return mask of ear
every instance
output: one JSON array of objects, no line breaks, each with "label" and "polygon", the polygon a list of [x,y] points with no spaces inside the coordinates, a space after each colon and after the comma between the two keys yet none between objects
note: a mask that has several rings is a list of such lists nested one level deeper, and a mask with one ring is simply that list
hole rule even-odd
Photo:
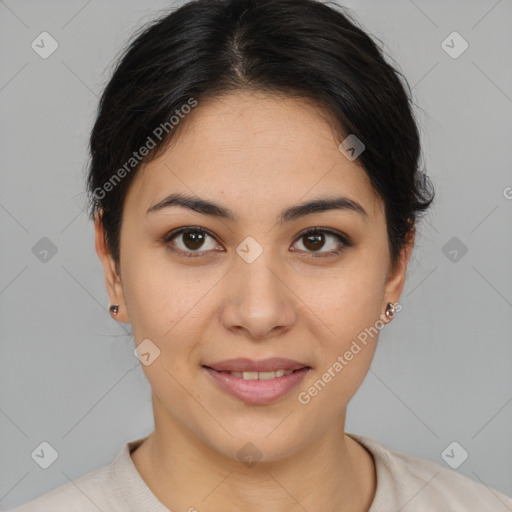
[{"label": "ear", "polygon": [[119,311],[115,318],[118,322],[129,322],[129,318],[125,302],[121,278],[114,260],[111,255],[107,243],[105,230],[101,218],[102,210],[95,215],[94,223],[95,229],[95,246],[96,252],[103,266],[107,291],[108,292],[110,305],[119,304]]},{"label": "ear", "polygon": [[[390,268],[389,270],[385,287],[385,300],[382,306],[384,312],[389,302],[395,303],[399,301],[405,282],[407,269],[412,249],[413,249],[416,231],[416,227],[414,226],[407,237],[406,242],[400,253],[399,261],[396,264],[394,268]],[[390,319],[389,320],[384,313],[382,318],[386,319],[389,323]]]}]

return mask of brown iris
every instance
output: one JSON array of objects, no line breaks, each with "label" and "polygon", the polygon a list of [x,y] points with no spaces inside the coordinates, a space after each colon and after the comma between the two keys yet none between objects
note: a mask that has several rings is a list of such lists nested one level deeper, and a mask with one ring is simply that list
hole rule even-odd
[{"label": "brown iris", "polygon": [[183,238],[183,242],[188,249],[193,250],[199,249],[204,241],[205,234],[197,231],[190,231],[182,234]]},{"label": "brown iris", "polygon": [[305,239],[304,244],[305,247],[309,250],[317,250],[322,248],[325,242],[324,235],[325,234],[312,234],[307,236],[303,237]]}]

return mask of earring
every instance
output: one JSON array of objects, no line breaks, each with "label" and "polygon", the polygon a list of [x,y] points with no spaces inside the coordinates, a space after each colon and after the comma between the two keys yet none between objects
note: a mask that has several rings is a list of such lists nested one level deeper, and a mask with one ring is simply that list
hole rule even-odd
[{"label": "earring", "polygon": [[109,310],[112,316],[115,317],[117,314],[119,309],[119,305],[117,304],[115,304],[110,306]]},{"label": "earring", "polygon": [[395,316],[395,311],[396,311],[395,307],[393,303],[388,303],[386,309],[385,313],[388,318],[391,319]]}]

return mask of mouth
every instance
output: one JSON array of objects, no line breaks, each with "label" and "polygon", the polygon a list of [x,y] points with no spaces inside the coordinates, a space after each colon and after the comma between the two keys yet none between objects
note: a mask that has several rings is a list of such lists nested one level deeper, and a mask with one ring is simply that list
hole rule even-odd
[{"label": "mouth", "polygon": [[277,358],[257,362],[245,359],[230,360],[210,365],[200,365],[212,379],[211,382],[220,390],[248,404],[261,405],[272,403],[287,395],[302,382],[312,367],[295,361]]}]

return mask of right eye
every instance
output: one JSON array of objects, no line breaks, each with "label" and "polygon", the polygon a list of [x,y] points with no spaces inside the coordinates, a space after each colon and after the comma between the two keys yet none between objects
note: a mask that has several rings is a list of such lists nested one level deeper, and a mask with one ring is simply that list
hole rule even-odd
[{"label": "right eye", "polygon": [[[214,237],[206,229],[199,227],[189,226],[174,230],[165,235],[163,240],[167,248],[173,252],[180,254],[186,257],[201,257],[207,253],[215,249],[218,245]],[[198,249],[203,248],[205,244],[208,246],[208,239],[210,239],[210,248],[206,250],[200,251]],[[178,242],[173,242],[176,238]]]}]

